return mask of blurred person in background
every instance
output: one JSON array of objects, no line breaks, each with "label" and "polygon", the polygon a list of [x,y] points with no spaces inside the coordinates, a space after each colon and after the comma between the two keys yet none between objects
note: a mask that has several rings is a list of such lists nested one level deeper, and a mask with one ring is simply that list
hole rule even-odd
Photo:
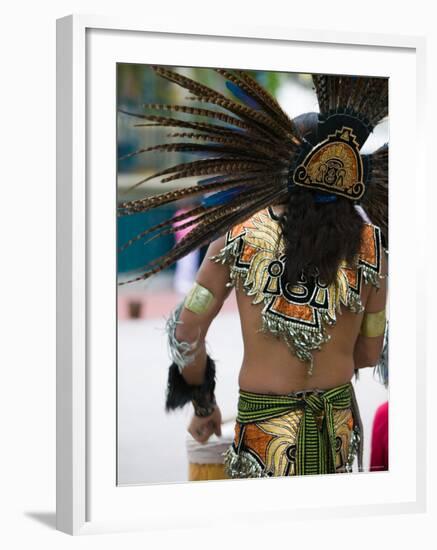
[{"label": "blurred person in background", "polygon": [[[174,278],[174,287],[177,292],[184,295],[190,290],[195,279],[197,271],[199,267],[200,249],[196,249],[185,256],[179,259],[176,263]],[[190,231],[190,227],[178,230],[176,225],[175,239],[176,243],[180,242]],[[188,203],[176,211],[175,216],[177,217],[189,211],[194,205],[194,203]],[[190,221],[189,217],[186,221]]]},{"label": "blurred person in background", "polygon": [[[378,364],[384,339],[387,280],[387,145],[366,156],[359,152],[375,126],[388,115],[388,79],[318,75],[312,76],[321,113],[309,113],[290,120],[275,99],[245,72],[218,69],[234,99],[167,68],[155,67],[157,74],[189,91],[201,106],[161,105],[161,109],[207,117],[207,122],[190,122],[163,115],[134,115],[162,126],[177,126],[178,143],[162,144],[162,150],[201,153],[201,159],[176,165],[155,174],[165,182],[187,177],[201,177],[194,186],[122,204],[121,211],[127,214],[201,195],[200,204],[147,231],[173,232],[190,229],[171,251],[151,263],[148,269],[131,281],[147,279],[207,242],[211,243],[190,291],[168,319],[167,328],[172,363],[169,369],[166,406],[170,411],[192,403],[194,411],[188,430],[198,442],[206,442],[212,434],[221,434],[221,413],[214,396],[216,365],[206,347],[206,333],[230,292],[235,289],[243,337],[244,355],[239,376],[239,399],[234,441],[224,456],[228,477],[257,477],[350,472],[356,456],[362,470],[362,426],[351,380],[355,371]],[[211,104],[222,109],[211,111]]]},{"label": "blurred person in background", "polygon": [[[389,471],[389,445],[388,441],[389,431],[389,403],[385,402],[379,406],[375,413],[372,426],[371,450],[370,459],[370,471]],[[388,332],[386,332],[384,345],[381,359],[378,368],[378,372],[380,380],[387,389],[388,385]]]},{"label": "blurred person in background", "polygon": [[372,431],[370,466],[370,471],[387,471],[389,467],[388,430],[389,418],[389,410],[388,401],[379,406],[375,414],[373,422]]}]

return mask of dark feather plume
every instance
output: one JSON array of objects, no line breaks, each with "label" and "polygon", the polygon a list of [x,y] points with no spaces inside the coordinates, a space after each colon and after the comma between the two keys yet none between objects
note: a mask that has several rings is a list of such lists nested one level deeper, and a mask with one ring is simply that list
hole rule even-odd
[{"label": "dark feather plume", "polygon": [[[133,215],[192,197],[203,198],[197,206],[146,229],[122,246],[122,251],[135,242],[151,240],[174,233],[181,229],[189,229],[188,233],[171,251],[142,267],[142,274],[122,284],[145,279],[167,267],[193,250],[219,236],[260,209],[285,199],[288,193],[290,168],[302,152],[305,143],[295,125],[272,96],[250,75],[241,70],[215,69],[224,79],[233,98],[165,67],[152,66],[157,75],[183,88],[198,105],[160,104],[155,103],[143,105],[145,112],[119,112],[143,121],[134,126],[153,128],[172,128],[166,137],[174,140],[135,150],[122,158],[154,152],[180,152],[194,155],[194,159],[169,166],[137,182],[131,189],[140,187],[145,182],[157,179],[157,184],[194,177],[198,181],[193,185],[119,204],[119,215]],[[314,75],[313,80],[320,108],[320,116],[325,119],[337,112],[358,117],[370,129],[388,114],[388,79],[323,75]],[[371,218],[386,233],[387,221],[387,151],[382,148],[369,157],[369,194],[364,196],[363,205]],[[185,120],[161,113],[175,113],[197,118]]]},{"label": "dark feather plume", "polygon": [[[144,273],[132,280],[142,280],[164,269],[186,254],[225,232],[234,224],[286,194],[290,162],[295,156],[302,141],[292,122],[282,110],[276,100],[251,77],[243,72],[220,69],[215,70],[228,81],[242,91],[237,101],[204,85],[164,67],[152,67],[157,74],[190,92],[195,101],[206,106],[154,104],[144,104],[145,113],[122,112],[122,114],[145,120],[147,125],[184,129],[172,132],[167,136],[177,140],[139,149],[128,154],[124,158],[156,151],[165,153],[177,151],[203,157],[170,166],[138,181],[131,189],[140,187],[143,183],[155,179],[164,183],[185,178],[200,178],[195,185],[140,199],[119,203],[119,215],[131,215],[143,212],[190,197],[205,197],[198,206],[147,229],[123,245],[122,251],[135,242],[146,240],[145,242],[173,233],[181,229],[189,229],[189,233],[168,253],[144,266]],[[205,117],[205,122],[186,120],[146,111],[178,113],[198,117]]]},{"label": "dark feather plume", "polygon": [[384,117],[388,116],[388,79],[380,77],[343,76],[331,75],[313,75],[313,81],[318,100],[321,116],[326,117],[338,113],[350,114],[366,123],[371,131]]},{"label": "dark feather plume", "polygon": [[373,154],[367,155],[370,161],[370,166],[369,175],[367,183],[367,189],[361,201],[362,205],[372,222],[380,227],[384,246],[388,249],[388,166],[389,148],[387,143],[374,152]]}]

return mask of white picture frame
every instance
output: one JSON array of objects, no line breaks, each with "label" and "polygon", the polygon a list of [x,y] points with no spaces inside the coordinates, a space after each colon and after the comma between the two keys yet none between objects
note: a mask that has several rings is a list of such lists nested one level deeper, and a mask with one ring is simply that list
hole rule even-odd
[{"label": "white picture frame", "polygon": [[[419,147],[424,123],[422,93],[425,77],[425,41],[424,37],[326,32],[308,30],[236,27],[231,30],[211,27],[180,28],[123,19],[74,15],[57,21],[57,529],[72,534],[152,528],[167,526],[206,526],[225,517],[232,521],[255,521],[260,517],[284,519],[292,510],[294,518],[425,511],[426,494],[425,431],[418,419],[425,416],[425,288],[416,284],[408,324],[400,314],[399,290],[408,276],[416,278],[416,267],[424,264],[425,244],[416,238],[427,226],[417,207],[406,228],[400,214],[425,190],[423,148]],[[342,476],[170,484],[133,487],[116,487],[116,415],[115,341],[110,341],[115,332],[115,221],[113,214],[115,191],[115,90],[113,84],[116,61],[201,66],[233,66],[301,72],[326,72],[390,76],[390,180],[396,178],[397,186],[390,189],[390,268],[398,276],[391,284],[391,364],[415,364],[415,375],[408,379],[402,370],[391,372],[390,472]],[[411,449],[408,461],[395,450],[400,446],[402,430],[408,430]],[[292,481],[299,505],[285,497],[284,484]],[[400,192],[407,177],[417,179],[409,196]],[[315,482],[324,488],[316,505],[310,501]],[[191,518],[179,501],[183,500],[196,510],[196,521]],[[251,502],[251,510],[239,511],[238,503],[242,497]],[[409,154],[411,173],[405,174],[400,161]],[[409,418],[400,405],[408,395],[410,404]],[[298,52],[287,66],[286,52]],[[408,259],[401,252],[401,244],[411,251]],[[211,507],[199,506],[209,498],[215,502]],[[402,85],[402,109],[396,93]],[[408,131],[410,143],[397,137]],[[114,187],[106,192],[105,181]],[[113,146],[113,156],[104,161]],[[152,47],[143,48],[145,40]]]}]

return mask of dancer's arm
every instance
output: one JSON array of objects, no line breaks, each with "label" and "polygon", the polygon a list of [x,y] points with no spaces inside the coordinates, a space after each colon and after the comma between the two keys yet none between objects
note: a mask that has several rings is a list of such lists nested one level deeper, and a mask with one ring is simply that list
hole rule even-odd
[{"label": "dancer's arm", "polygon": [[189,299],[190,293],[187,296],[179,317],[180,324],[177,326],[175,335],[178,340],[196,344],[194,360],[183,369],[182,373],[185,380],[188,384],[201,384],[204,379],[207,357],[205,343],[205,338],[210,325],[221,309],[225,300],[231,291],[226,285],[229,280],[229,266],[209,260],[213,256],[218,254],[224,245],[224,236],[210,244],[196,277],[196,287],[192,289],[191,293],[193,297],[191,305]]},{"label": "dancer's arm", "polygon": [[217,255],[226,243],[224,237],[211,243],[197,274],[195,283],[174,316],[172,321],[168,327],[170,348],[172,349],[173,362],[169,371],[166,406],[168,410],[178,408],[191,401],[194,407],[194,414],[187,431],[198,441],[204,444],[213,433],[221,436],[221,412],[215,401],[215,364],[212,358],[208,356],[205,344],[205,340],[210,324],[219,312],[231,289],[225,285],[229,282],[229,266],[211,261],[211,257]]},{"label": "dancer's arm", "polygon": [[384,342],[386,314],[387,288],[387,259],[384,253],[383,260],[383,270],[384,278],[380,280],[380,284],[379,288],[372,287],[366,304],[361,331],[355,345],[354,354],[355,368],[373,367],[379,362]]}]

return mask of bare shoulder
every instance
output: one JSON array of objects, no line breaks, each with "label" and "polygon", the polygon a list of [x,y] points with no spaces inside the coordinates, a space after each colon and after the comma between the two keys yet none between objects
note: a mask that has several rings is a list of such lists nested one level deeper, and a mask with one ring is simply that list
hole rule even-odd
[{"label": "bare shoulder", "polygon": [[225,294],[224,290],[229,280],[230,272],[228,265],[214,260],[214,257],[218,255],[225,245],[226,237],[222,236],[210,243],[197,275],[196,280],[198,283],[210,289],[218,295]]},{"label": "bare shoulder", "polygon": [[214,258],[213,257],[219,254],[221,250],[225,247],[226,243],[226,235],[223,235],[210,243],[205,256],[205,259],[209,259],[211,264],[212,263],[217,263],[213,261],[210,261]]}]

